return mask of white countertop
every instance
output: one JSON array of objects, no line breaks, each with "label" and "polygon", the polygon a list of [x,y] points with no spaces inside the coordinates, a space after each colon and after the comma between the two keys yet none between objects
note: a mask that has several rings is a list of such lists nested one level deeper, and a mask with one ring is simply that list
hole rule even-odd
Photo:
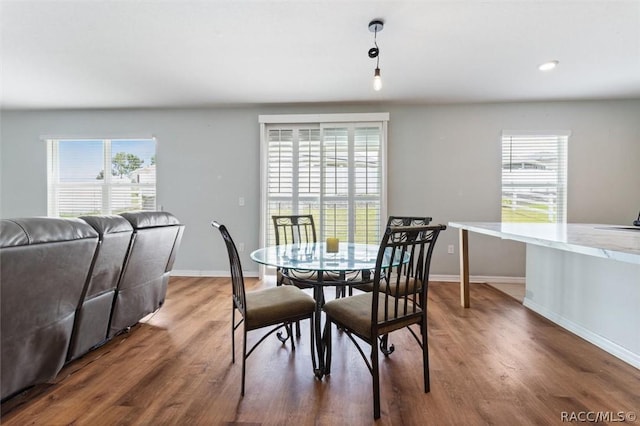
[{"label": "white countertop", "polygon": [[622,225],[584,224],[503,223],[499,222],[449,222],[449,226],[491,236],[578,253],[612,259],[625,262],[640,264],[640,229],[624,229],[635,227]]}]

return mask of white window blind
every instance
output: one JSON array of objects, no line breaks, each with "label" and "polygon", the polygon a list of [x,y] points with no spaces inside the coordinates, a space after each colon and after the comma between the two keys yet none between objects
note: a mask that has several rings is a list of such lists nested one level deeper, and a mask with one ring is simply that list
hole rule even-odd
[{"label": "white window blind", "polygon": [[155,161],[156,141],[152,139],[100,139],[90,140],[62,139],[47,139],[48,163],[48,215],[56,217],[70,217],[95,214],[110,214],[135,210],[156,210],[156,169]]},{"label": "white window blind", "polygon": [[381,220],[386,209],[384,191],[384,159],[386,132],[386,123],[378,120],[370,122],[297,123],[267,123],[263,129],[262,168],[267,172],[263,174],[263,197],[265,201],[262,216],[262,242],[267,245],[275,244],[271,215],[313,214],[319,242],[333,235],[343,241],[378,244],[381,236]]},{"label": "white window blind", "polygon": [[567,177],[567,146],[570,133],[563,131],[541,134],[518,132],[503,132],[502,139],[502,203],[501,214],[503,222],[527,222],[566,223]]}]

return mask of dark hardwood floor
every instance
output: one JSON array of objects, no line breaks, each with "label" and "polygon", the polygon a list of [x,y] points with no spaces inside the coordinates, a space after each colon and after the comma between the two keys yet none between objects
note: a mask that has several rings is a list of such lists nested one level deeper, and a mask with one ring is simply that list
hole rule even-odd
[{"label": "dark hardwood floor", "polygon": [[[231,425],[346,425],[373,424],[370,375],[351,342],[339,332],[333,332],[333,374],[319,382],[312,375],[307,324],[303,324],[303,334],[294,352],[271,336],[248,358],[246,396],[240,397],[241,362],[231,363],[230,318],[230,286],[228,278],[173,278],[169,286],[166,303],[160,310],[127,333],[65,367],[54,382],[34,388],[2,404],[2,425],[104,425],[119,424],[162,425],[166,424]],[[431,393],[422,392],[420,349],[406,329],[391,335],[397,351],[381,362],[382,418],[376,423],[386,425],[532,425],[563,424],[563,413],[601,412],[617,418],[618,412],[640,414],[640,371],[529,311],[513,299],[487,285],[471,285],[472,309],[461,309],[457,284],[434,282],[429,289],[429,338],[431,369]],[[247,279],[248,288],[257,288],[262,284],[254,279]],[[260,335],[253,331],[248,340],[253,341]]]}]

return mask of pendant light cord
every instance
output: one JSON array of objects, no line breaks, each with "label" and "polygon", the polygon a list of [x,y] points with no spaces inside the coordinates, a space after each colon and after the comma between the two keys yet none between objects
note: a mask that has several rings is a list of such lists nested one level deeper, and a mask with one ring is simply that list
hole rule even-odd
[{"label": "pendant light cord", "polygon": [[379,48],[377,44],[377,26],[374,32],[374,44],[378,52],[378,53],[376,56],[376,68],[379,68]]}]

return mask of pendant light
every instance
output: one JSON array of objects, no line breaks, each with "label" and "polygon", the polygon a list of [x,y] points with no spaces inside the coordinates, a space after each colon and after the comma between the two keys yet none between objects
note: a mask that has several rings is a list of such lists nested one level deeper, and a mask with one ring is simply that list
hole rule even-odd
[{"label": "pendant light", "polygon": [[374,32],[374,46],[368,52],[368,56],[373,59],[374,57],[376,60],[376,67],[374,72],[373,87],[375,91],[379,91],[382,87],[382,83],[380,70],[379,65],[379,48],[377,44],[377,32],[381,31],[384,25],[381,20],[373,20],[368,24],[369,31]]}]

